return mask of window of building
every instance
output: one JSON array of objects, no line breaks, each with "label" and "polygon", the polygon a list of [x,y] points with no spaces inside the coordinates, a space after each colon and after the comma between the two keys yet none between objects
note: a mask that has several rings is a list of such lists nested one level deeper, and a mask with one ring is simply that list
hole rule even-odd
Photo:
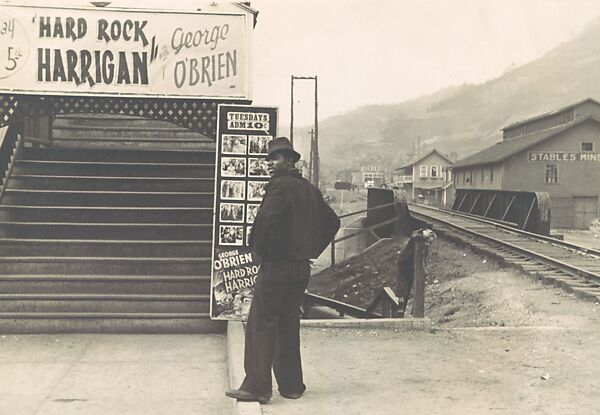
[{"label": "window of building", "polygon": [[581,151],[584,152],[593,152],[593,142],[582,142],[581,145]]},{"label": "window of building", "polygon": [[490,167],[490,182],[493,182],[494,178],[494,171],[493,167]]},{"label": "window of building", "polygon": [[545,183],[551,184],[558,183],[558,166],[555,164],[548,164],[546,165],[545,174]]},{"label": "window of building", "polygon": [[376,180],[384,178],[382,173],[364,173],[363,176],[364,181]]},{"label": "window of building", "polygon": [[451,169],[450,171],[447,167],[441,166],[440,165],[441,175],[442,179],[446,181],[450,181],[452,180]]},{"label": "window of building", "polygon": [[439,166],[431,166],[431,175],[430,173],[431,178],[439,178],[440,176],[439,170]]},{"label": "window of building", "polygon": [[420,178],[424,178],[428,177],[428,166],[426,165],[421,165],[419,168],[419,176]]},{"label": "window of building", "polygon": [[482,166],[481,171],[481,183],[485,182],[484,181],[484,170],[485,170]]}]

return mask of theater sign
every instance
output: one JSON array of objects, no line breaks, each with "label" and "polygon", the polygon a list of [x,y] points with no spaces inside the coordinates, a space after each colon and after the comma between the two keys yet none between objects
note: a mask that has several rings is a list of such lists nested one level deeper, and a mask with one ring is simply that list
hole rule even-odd
[{"label": "theater sign", "polygon": [[0,92],[35,94],[110,95],[195,98],[250,99],[250,51],[253,17],[240,8],[239,13],[218,14],[182,11],[150,11],[109,8],[74,8],[34,7],[1,4],[0,9]]}]

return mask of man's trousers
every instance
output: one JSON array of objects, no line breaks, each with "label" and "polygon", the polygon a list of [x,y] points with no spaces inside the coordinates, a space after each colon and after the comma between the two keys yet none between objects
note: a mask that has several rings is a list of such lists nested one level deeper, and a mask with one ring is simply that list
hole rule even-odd
[{"label": "man's trousers", "polygon": [[310,260],[284,261],[263,260],[254,289],[254,294],[248,317],[245,338],[245,354],[244,363],[246,376],[240,388],[259,396],[272,396],[272,383],[271,368],[273,368],[280,392],[287,394],[301,393],[305,390],[301,364],[299,331],[300,325],[300,309],[310,274]]}]

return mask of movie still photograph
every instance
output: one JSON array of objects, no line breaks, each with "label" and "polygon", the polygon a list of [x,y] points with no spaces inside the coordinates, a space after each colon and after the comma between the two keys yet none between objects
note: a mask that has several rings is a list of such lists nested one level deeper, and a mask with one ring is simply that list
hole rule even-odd
[{"label": "movie still photograph", "polygon": [[221,148],[222,154],[234,154],[245,155],[247,146],[247,135],[228,135],[224,134],[222,137],[222,141]]},{"label": "movie still photograph", "polygon": [[245,177],[246,173],[246,159],[242,157],[223,157],[221,160],[221,177]]},{"label": "movie still photograph", "polygon": [[245,181],[229,180],[223,180],[221,183],[221,200],[245,200]]},{"label": "movie still photograph", "polygon": [[222,203],[220,206],[220,222],[229,222],[244,223],[244,204],[240,203]]},{"label": "movie still photograph", "polygon": [[244,235],[243,226],[227,225],[221,225],[219,231],[219,245],[244,246]]},{"label": "movie still photograph", "polygon": [[268,162],[263,158],[248,158],[248,176],[253,177],[266,177],[264,178],[270,177],[268,170]]},{"label": "movie still photograph", "polygon": [[258,210],[260,205],[258,204],[248,204],[247,207],[246,223],[254,223],[254,221],[258,212]]},{"label": "movie still photograph", "polygon": [[266,185],[269,183],[265,181],[248,181],[248,201],[261,201],[266,191]]},{"label": "movie still photograph", "polygon": [[267,143],[272,140],[272,136],[268,135],[250,135],[248,139],[249,143],[248,146],[249,154],[254,155],[267,155],[268,149]]}]

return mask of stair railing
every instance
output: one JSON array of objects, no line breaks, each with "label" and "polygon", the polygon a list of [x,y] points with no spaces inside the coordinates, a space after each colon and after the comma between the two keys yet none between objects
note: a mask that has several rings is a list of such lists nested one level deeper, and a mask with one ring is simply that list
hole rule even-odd
[{"label": "stair railing", "polygon": [[[336,244],[345,240],[356,237],[365,233],[369,233],[374,236],[378,240],[379,238],[374,231],[382,227],[392,225],[401,220],[402,216],[395,214],[393,218],[377,224],[361,229],[354,233],[332,240],[330,245],[331,261],[331,266],[336,266],[336,256],[335,252]],[[361,210],[338,216],[341,219],[372,211],[388,207],[393,207],[395,208],[402,205],[401,202],[392,202],[394,203],[385,204],[371,208]]]},{"label": "stair railing", "polygon": [[[336,310],[340,316],[346,315],[357,318],[405,318],[406,306],[412,296],[412,317],[423,318],[425,309],[425,285],[427,250],[427,244],[431,242],[431,236],[426,237],[423,231],[429,232],[435,237],[434,233],[426,229],[419,229],[412,234],[408,244],[412,244],[412,249],[408,251],[412,258],[408,279],[411,283],[401,299],[396,294],[390,287],[383,287],[371,303],[367,309],[365,309],[305,291],[303,311],[303,317],[308,318],[310,309],[314,305],[321,305]],[[335,243],[349,238],[358,236],[364,232],[370,232],[374,234],[373,230],[382,226],[401,221],[405,216],[397,213],[394,218],[364,229],[350,235],[332,241],[331,246],[332,252],[335,250]],[[354,215],[368,211],[368,209],[340,216],[340,218]],[[371,209],[376,209],[392,205],[401,205],[400,201],[384,205]],[[332,267],[335,267],[335,257],[332,253]],[[402,275],[396,275],[397,283],[400,278],[408,276]],[[380,305],[381,313],[374,312]]]},{"label": "stair railing", "polygon": [[[308,318],[311,306],[315,305],[324,306],[336,310],[340,317],[347,316],[358,318],[391,318],[404,316],[404,310],[400,301],[391,288],[383,287],[369,307],[365,309],[335,300],[314,294],[307,291],[305,292],[303,308],[303,317]],[[403,219],[403,216],[396,211],[393,218],[371,226],[362,229],[354,233],[333,240],[330,245],[331,253],[331,266],[335,267],[336,263],[335,250],[335,244],[366,233],[371,233],[377,240],[381,238],[374,231],[379,228],[397,223]],[[353,216],[387,207],[397,207],[402,205],[402,202],[395,201],[395,202],[353,212],[339,216],[340,219]],[[380,305],[382,313],[374,312]]]},{"label": "stair railing", "polygon": [[381,314],[366,310],[356,306],[318,295],[305,291],[302,309],[302,318],[308,318],[310,314],[310,309],[315,305],[324,306],[331,309],[336,310],[340,317],[348,316],[356,318],[382,318]]},{"label": "stair railing", "polygon": [[0,147],[0,176],[2,180],[0,187],[0,203],[5,193],[7,183],[13,169],[15,160],[17,159],[23,146],[23,133],[22,135],[23,126],[20,122],[16,124],[12,124],[8,126],[1,144]]}]

